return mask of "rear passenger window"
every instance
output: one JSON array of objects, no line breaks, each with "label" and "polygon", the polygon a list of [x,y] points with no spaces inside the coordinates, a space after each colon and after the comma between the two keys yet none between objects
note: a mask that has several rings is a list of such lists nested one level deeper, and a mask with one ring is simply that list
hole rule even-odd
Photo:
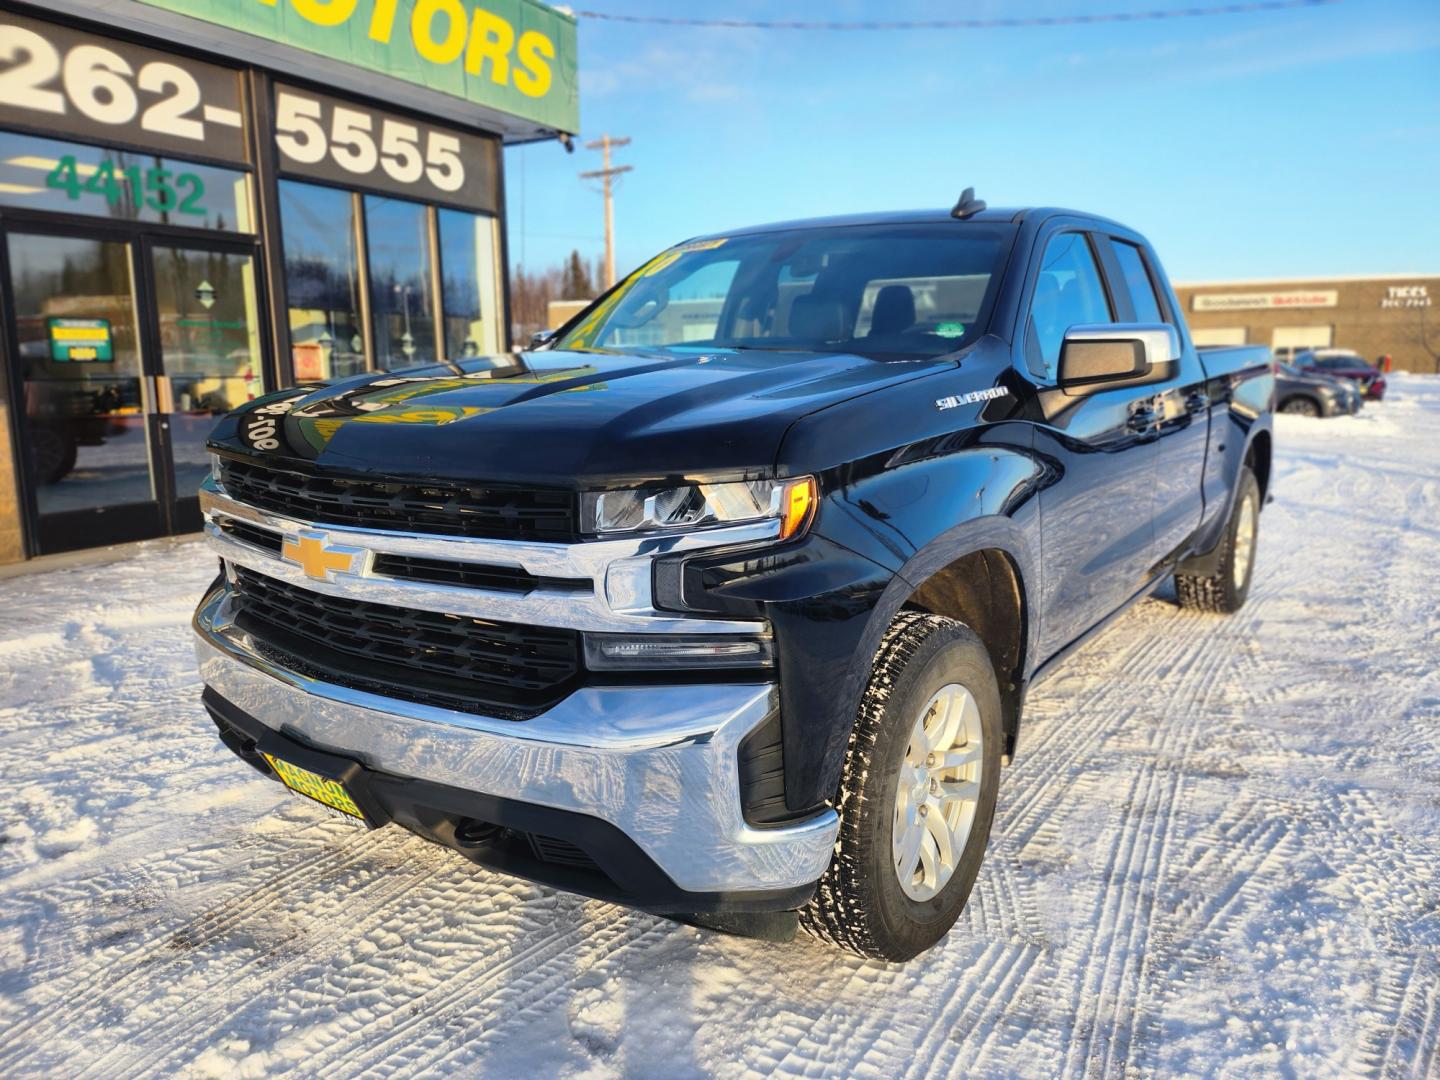
[{"label": "rear passenger window", "polygon": [[1122,271],[1125,285],[1132,300],[1136,321],[1142,323],[1161,323],[1165,321],[1140,249],[1132,244],[1117,240],[1112,242],[1112,247]]},{"label": "rear passenger window", "polygon": [[1082,233],[1063,233],[1053,237],[1046,245],[1041,268],[1032,299],[1026,343],[1027,364],[1035,374],[1050,381],[1055,379],[1061,347],[1065,333],[1073,325],[1112,323],[1113,317],[1100,275],[1088,242]]}]

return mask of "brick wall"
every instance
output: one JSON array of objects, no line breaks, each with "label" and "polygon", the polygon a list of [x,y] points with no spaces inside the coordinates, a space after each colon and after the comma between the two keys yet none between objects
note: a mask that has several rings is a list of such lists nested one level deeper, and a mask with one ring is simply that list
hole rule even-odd
[{"label": "brick wall", "polygon": [[[1378,279],[1321,279],[1189,285],[1175,287],[1186,319],[1192,330],[1245,328],[1247,343],[1273,345],[1277,327],[1331,326],[1333,346],[1352,349],[1372,362],[1383,353],[1392,355],[1394,369],[1436,374],[1436,354],[1440,354],[1440,274]],[[1195,311],[1195,296],[1214,297],[1235,294],[1283,294],[1336,292],[1336,306],[1292,306],[1220,311]],[[1428,337],[1428,350],[1421,336]]]}]

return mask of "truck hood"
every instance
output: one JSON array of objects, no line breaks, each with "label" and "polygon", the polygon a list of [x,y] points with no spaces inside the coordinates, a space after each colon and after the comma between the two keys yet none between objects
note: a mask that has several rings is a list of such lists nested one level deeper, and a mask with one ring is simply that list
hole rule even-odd
[{"label": "truck hood", "polygon": [[760,476],[772,470],[781,439],[792,422],[812,411],[954,365],[954,358],[881,361],[850,354],[722,350],[668,351],[541,351],[375,374],[320,386],[303,387],[259,399],[223,417],[211,436],[211,447],[282,462],[304,462],[353,474],[579,487],[685,477]]}]

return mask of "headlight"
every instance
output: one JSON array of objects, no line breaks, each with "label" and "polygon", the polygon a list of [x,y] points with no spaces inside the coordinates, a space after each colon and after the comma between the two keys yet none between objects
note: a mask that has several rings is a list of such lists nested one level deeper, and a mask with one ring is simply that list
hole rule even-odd
[{"label": "headlight", "polygon": [[601,536],[661,531],[673,531],[775,519],[780,522],[780,539],[790,539],[805,530],[815,510],[817,490],[815,480],[809,476],[791,479],[719,483],[587,493],[583,499],[584,518],[591,532]]}]

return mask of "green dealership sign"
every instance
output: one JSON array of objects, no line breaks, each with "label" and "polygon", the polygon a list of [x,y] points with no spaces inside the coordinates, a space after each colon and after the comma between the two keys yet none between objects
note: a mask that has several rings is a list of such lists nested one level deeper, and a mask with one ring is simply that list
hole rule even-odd
[{"label": "green dealership sign", "polygon": [[532,0],[373,0],[144,0],[146,3],[444,93],[571,134],[578,130],[576,27],[573,17]]}]

